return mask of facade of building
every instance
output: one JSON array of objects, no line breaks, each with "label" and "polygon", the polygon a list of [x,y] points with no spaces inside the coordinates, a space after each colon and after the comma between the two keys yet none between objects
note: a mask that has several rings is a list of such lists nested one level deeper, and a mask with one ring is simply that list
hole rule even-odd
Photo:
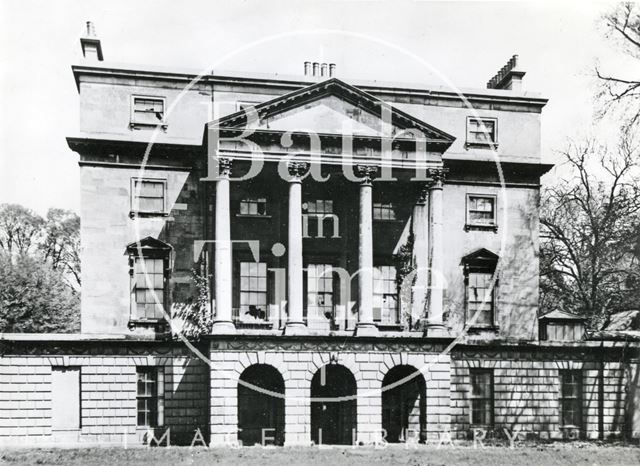
[{"label": "facade of building", "polygon": [[[204,73],[115,65],[104,61],[100,41],[90,32],[81,41],[85,62],[72,68],[80,98],[80,133],[67,141],[80,158],[82,266],[81,334],[64,336],[3,335],[0,341],[0,442],[144,442],[167,433],[173,443],[190,443],[198,433],[212,446],[226,443],[327,444],[422,441],[519,431],[542,439],[639,435],[640,427],[639,343],[585,338],[580,319],[538,320],[538,217],[540,177],[551,167],[541,163],[540,117],[547,100],[521,89],[523,74],[515,57],[482,89],[455,91],[438,87],[339,79],[333,65],[305,64],[305,75],[290,77],[212,72]],[[210,330],[196,340],[183,337],[184,315],[203,301],[214,317]]]}]

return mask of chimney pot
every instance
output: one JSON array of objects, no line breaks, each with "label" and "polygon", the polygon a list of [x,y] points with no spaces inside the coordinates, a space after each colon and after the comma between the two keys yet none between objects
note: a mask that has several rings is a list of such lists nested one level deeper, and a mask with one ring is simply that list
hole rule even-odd
[{"label": "chimney pot", "polygon": [[307,61],[305,61],[304,64],[304,74],[305,76],[309,76],[311,71],[311,62]]},{"label": "chimney pot", "polygon": [[314,77],[319,76],[319,63],[317,62],[313,62],[313,75]]},{"label": "chimney pot", "polygon": [[324,77],[328,75],[328,68],[326,63],[322,63],[321,66],[321,76]]},{"label": "chimney pot", "polygon": [[336,65],[334,63],[330,63],[329,66],[329,77],[334,77],[335,73]]}]

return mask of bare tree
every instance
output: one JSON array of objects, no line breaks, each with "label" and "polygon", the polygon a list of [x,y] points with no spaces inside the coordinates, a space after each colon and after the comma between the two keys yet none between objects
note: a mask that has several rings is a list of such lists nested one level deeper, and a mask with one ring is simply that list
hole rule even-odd
[{"label": "bare tree", "polygon": [[80,219],[78,215],[71,211],[53,208],[48,210],[44,228],[44,237],[40,247],[45,259],[50,262],[53,268],[71,276],[77,285],[81,285],[80,270],[80,259],[79,255],[80,245]]},{"label": "bare tree", "polygon": [[[630,124],[640,121],[640,76],[615,76],[600,69],[597,65],[596,73],[603,85],[599,96],[604,100],[603,113],[615,106],[621,107],[630,114]],[[640,59],[640,5],[629,2],[620,4],[610,13],[604,16],[604,20],[608,31],[608,35],[618,39],[624,51],[634,58]]]},{"label": "bare tree", "polygon": [[7,253],[10,257],[31,253],[37,246],[37,242],[40,238],[44,221],[41,217],[29,209],[17,204],[2,204],[0,207],[0,249]]},{"label": "bare tree", "polygon": [[638,249],[640,230],[640,180],[638,176],[638,151],[634,144],[631,131],[626,131],[614,152],[591,141],[569,147],[563,154],[572,174],[571,178],[545,190],[542,197],[541,226],[541,308],[547,311],[559,308],[589,317],[593,329],[601,327],[611,312],[637,303],[639,278]]}]

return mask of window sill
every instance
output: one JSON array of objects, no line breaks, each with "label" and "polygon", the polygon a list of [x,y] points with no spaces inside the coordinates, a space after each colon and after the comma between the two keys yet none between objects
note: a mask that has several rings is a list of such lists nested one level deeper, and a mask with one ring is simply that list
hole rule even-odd
[{"label": "window sill", "polygon": [[237,329],[256,329],[269,330],[273,328],[273,322],[266,322],[268,321],[260,322],[250,322],[240,321],[236,320],[234,323]]},{"label": "window sill", "polygon": [[164,132],[166,132],[169,124],[165,123],[156,124],[148,123],[135,122],[131,121],[129,125],[130,130],[143,129],[154,129],[159,126]]},{"label": "window sill", "polygon": [[497,333],[499,330],[499,326],[495,325],[474,325],[470,327],[469,328],[467,332],[470,333],[490,332]]},{"label": "window sill", "polygon": [[373,222],[376,223],[396,224],[399,224],[404,222],[402,220],[394,219],[373,219]]},{"label": "window sill", "polygon": [[130,211],[129,216],[131,219],[138,217],[143,218],[164,217],[168,217],[170,213],[166,212],[150,212],[134,211]]},{"label": "window sill", "polygon": [[487,225],[489,224],[470,224],[466,223],[464,228],[467,232],[472,230],[483,231],[490,231],[497,232],[498,228],[498,224]]},{"label": "window sill", "polygon": [[169,324],[165,319],[131,319],[128,323],[127,327],[131,330],[137,327],[163,327]]},{"label": "window sill", "polygon": [[488,149],[497,150],[499,146],[498,143],[490,143],[470,142],[466,142],[465,145],[465,149],[468,149],[467,150],[472,148],[477,149]]},{"label": "window sill", "polygon": [[238,218],[247,218],[254,219],[252,218],[261,219],[271,219],[272,217],[273,216],[269,215],[249,214],[236,214],[235,216]]}]

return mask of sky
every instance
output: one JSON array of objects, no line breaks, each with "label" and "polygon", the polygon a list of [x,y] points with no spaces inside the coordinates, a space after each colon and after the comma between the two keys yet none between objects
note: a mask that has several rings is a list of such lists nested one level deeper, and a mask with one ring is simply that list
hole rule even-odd
[{"label": "sky", "polygon": [[460,87],[482,87],[513,54],[518,54],[525,72],[524,89],[551,99],[542,116],[543,162],[560,162],[559,152],[569,141],[594,132],[605,139],[616,136],[593,127],[596,60],[614,72],[629,71],[631,65],[603,29],[601,16],[615,5],[610,2],[438,2],[416,1],[188,1],[150,0],[68,1],[4,0],[0,4],[0,202],[20,203],[42,214],[51,206],[79,211],[79,177],[78,156],[68,148],[65,137],[79,134],[78,95],[70,65],[81,62],[80,37],[88,19],[94,22],[107,62],[189,68],[199,71],[217,69],[290,74],[301,74],[304,60],[336,63],[341,79],[358,78],[445,85],[446,79]]}]

